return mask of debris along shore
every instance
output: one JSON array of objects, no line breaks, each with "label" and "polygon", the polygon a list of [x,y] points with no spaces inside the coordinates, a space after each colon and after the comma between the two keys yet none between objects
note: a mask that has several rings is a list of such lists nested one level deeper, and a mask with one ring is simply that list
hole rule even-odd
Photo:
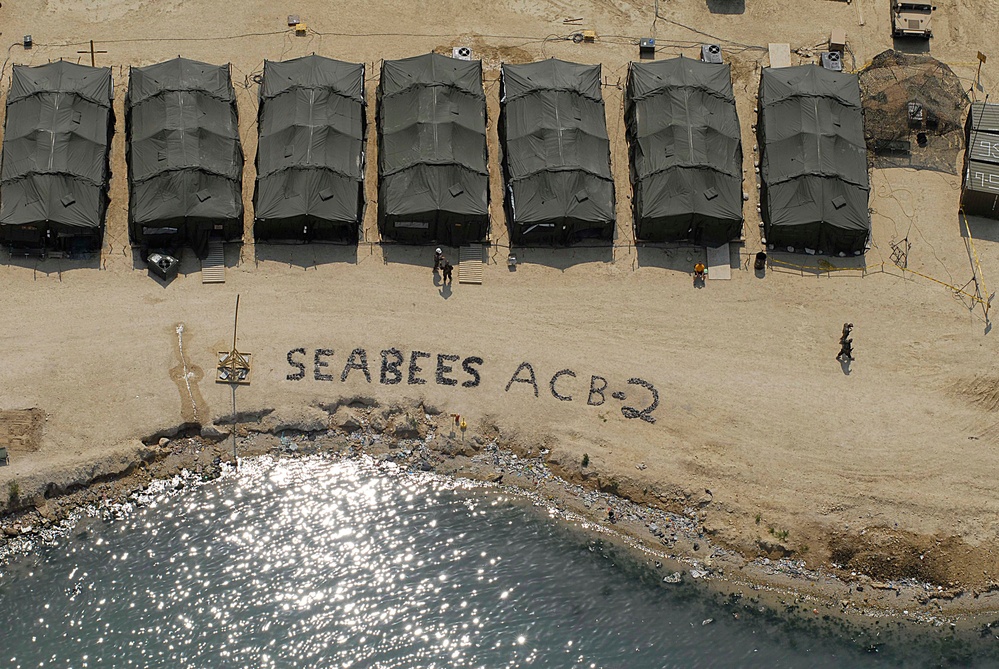
[{"label": "debris along shore", "polygon": [[[553,515],[637,553],[641,561],[656,572],[664,586],[699,581],[718,593],[805,615],[822,615],[860,622],[891,618],[940,626],[980,624],[979,615],[993,611],[986,598],[909,579],[882,582],[855,572],[838,574],[807,568],[803,560],[759,558],[750,560],[711,541],[699,519],[697,499],[676,511],[638,503],[619,494],[613,481],[602,480],[598,471],[588,471],[576,483],[559,474],[567,468],[546,448],[505,442],[499,434],[462,434],[447,416],[422,405],[415,407],[339,406],[324,429],[237,430],[236,449],[240,457],[268,455],[279,457],[312,456],[367,457],[380,466],[461,477],[520,490]],[[93,479],[49,483],[38,490],[8,490],[6,515],[0,521],[1,555],[22,552],[74,523],[81,509],[113,514],[143,501],[142,490],[158,480],[179,488],[191,481],[211,481],[232,468],[232,438],[224,427],[212,426],[198,434],[156,437],[135,450],[136,459],[115,472],[97,467]]]}]

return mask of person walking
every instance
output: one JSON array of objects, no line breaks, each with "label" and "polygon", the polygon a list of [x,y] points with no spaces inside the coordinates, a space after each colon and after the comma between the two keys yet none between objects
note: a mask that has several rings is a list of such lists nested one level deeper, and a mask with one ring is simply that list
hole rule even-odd
[{"label": "person walking", "polygon": [[437,247],[435,250],[433,272],[436,273],[443,265],[445,259],[441,248]]},{"label": "person walking", "polygon": [[450,262],[443,258],[443,280],[444,284],[452,284],[452,277],[453,267]]},{"label": "person walking", "polygon": [[853,361],[854,359],[852,355],[852,343],[853,339],[850,336],[854,327],[852,323],[845,323],[843,327],[840,343],[841,349],[835,359],[841,363]]}]

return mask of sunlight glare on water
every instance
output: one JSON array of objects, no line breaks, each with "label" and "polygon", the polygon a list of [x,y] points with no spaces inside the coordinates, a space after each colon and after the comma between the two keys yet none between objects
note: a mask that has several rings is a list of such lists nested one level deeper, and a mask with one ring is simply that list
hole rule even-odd
[{"label": "sunlight glare on water", "polygon": [[117,520],[85,519],[64,537],[0,566],[0,667],[486,667],[674,667],[873,666],[872,658],[843,641],[787,635],[762,623],[739,623],[685,586],[660,587],[622,567],[580,533],[535,511],[521,496],[429,475],[407,474],[366,461],[265,458],[245,461],[236,475],[176,492],[164,483],[144,495],[144,504]]}]

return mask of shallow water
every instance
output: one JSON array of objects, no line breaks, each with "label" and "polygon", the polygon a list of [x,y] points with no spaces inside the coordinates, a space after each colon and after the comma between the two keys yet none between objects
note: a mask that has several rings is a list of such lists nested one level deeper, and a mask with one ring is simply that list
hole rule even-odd
[{"label": "shallow water", "polygon": [[84,519],[66,535],[0,566],[0,667],[158,666],[177,667],[601,667],[609,668],[955,666],[997,666],[986,642],[942,642],[934,634],[917,643],[886,629],[882,637],[830,627],[828,623],[778,615],[746,600],[721,600],[696,584],[660,585],[660,577],[598,539],[548,515],[521,496],[437,477],[386,471],[364,461],[265,458],[244,462],[239,473],[206,485],[150,492],[142,505],[116,520]]}]

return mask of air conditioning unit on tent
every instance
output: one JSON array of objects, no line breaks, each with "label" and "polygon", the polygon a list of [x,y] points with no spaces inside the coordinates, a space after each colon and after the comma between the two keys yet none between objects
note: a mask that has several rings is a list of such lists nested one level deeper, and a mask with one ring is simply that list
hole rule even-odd
[{"label": "air conditioning unit on tent", "polygon": [[452,57],[456,59],[464,60],[468,61],[472,60],[472,50],[468,47],[463,46],[461,47],[453,47],[452,52]]},{"label": "air conditioning unit on tent", "polygon": [[821,52],[820,56],[822,67],[828,70],[840,72],[843,70],[842,57],[840,53],[836,51],[831,51],[827,52]]},{"label": "air conditioning unit on tent", "polygon": [[722,54],[720,45],[714,44],[705,44],[701,46],[701,59],[703,62],[720,64],[722,63]]}]

